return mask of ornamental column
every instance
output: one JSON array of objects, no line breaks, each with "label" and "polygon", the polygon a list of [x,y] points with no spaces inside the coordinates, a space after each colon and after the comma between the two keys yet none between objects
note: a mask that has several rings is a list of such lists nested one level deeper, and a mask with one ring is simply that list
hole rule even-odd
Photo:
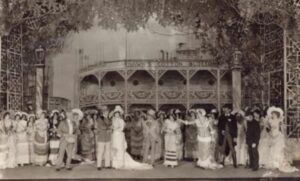
[{"label": "ornamental column", "polygon": [[241,68],[242,70],[241,61],[242,55],[241,51],[237,50],[236,49],[233,55],[232,68],[232,101],[233,109],[241,109],[241,102],[242,98],[241,89]]},{"label": "ornamental column", "polygon": [[35,107],[36,113],[41,110],[43,110],[44,96],[44,79],[45,61],[45,54],[44,49],[40,46],[35,50],[36,56],[36,65],[35,63],[36,71],[36,82],[35,101]]}]

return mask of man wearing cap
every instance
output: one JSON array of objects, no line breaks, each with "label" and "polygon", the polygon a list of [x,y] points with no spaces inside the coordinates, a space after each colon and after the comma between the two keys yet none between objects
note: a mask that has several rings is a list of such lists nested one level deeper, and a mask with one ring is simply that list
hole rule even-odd
[{"label": "man wearing cap", "polygon": [[96,127],[95,131],[96,137],[96,150],[97,162],[97,166],[98,170],[101,170],[102,168],[102,160],[104,159],[106,168],[111,168],[111,142],[112,126],[111,122],[108,118],[109,112],[107,107],[106,107],[102,109],[102,116],[98,117],[98,118],[96,121]]},{"label": "man wearing cap", "polygon": [[160,130],[158,122],[155,119],[155,111],[151,109],[147,111],[147,120],[143,123],[144,139],[144,148],[143,161],[144,163],[148,162],[149,155],[149,151],[150,153],[150,160],[149,164],[154,165],[157,155],[158,150],[159,152],[159,147],[161,146],[160,139]]},{"label": "man wearing cap", "polygon": [[57,131],[57,132],[60,137],[60,142],[58,156],[56,165],[56,169],[58,172],[62,168],[64,164],[63,161],[65,153],[67,153],[67,157],[66,166],[67,170],[72,170],[71,166],[71,162],[73,154],[73,151],[77,136],[76,135],[77,131],[78,133],[78,128],[73,120],[73,116],[72,112],[68,112],[66,118],[67,119],[62,120],[59,125]]}]

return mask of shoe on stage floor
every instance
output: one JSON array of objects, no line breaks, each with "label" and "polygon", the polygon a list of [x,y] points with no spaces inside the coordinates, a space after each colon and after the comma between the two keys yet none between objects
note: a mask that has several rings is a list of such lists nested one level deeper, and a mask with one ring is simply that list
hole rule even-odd
[{"label": "shoe on stage floor", "polygon": [[103,169],[101,167],[97,167],[97,170],[100,171]]}]

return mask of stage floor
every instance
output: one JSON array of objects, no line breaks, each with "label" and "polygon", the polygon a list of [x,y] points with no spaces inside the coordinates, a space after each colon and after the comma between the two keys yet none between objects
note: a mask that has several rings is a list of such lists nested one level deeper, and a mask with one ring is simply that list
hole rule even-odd
[{"label": "stage floor", "polygon": [[205,170],[198,168],[196,168],[192,162],[181,162],[180,166],[173,169],[171,168],[167,168],[162,165],[156,166],[153,170],[141,171],[115,170],[114,169],[98,171],[94,164],[90,165],[79,165],[75,167],[72,171],[62,170],[58,172],[52,167],[45,167],[29,166],[18,168],[2,170],[1,173],[1,178],[4,179],[69,179],[73,180],[100,179],[119,180],[120,179],[124,180],[141,179],[163,179],[178,180],[182,179],[201,180],[218,180],[244,178],[246,180],[250,179],[265,178],[294,178],[300,177],[300,172],[292,173],[282,173],[278,171],[274,171],[266,170],[262,169],[256,172],[246,169],[242,167],[235,169],[231,166],[228,166],[222,169],[216,170]]}]

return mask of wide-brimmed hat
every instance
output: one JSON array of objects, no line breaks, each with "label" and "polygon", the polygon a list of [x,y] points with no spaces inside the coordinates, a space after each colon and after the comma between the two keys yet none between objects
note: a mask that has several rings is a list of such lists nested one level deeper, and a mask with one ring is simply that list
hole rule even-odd
[{"label": "wide-brimmed hat", "polygon": [[4,116],[8,114],[11,116],[9,117],[13,117],[15,113],[13,110],[7,110],[2,112],[1,113],[1,118],[4,119]]},{"label": "wide-brimmed hat", "polygon": [[113,117],[115,113],[119,113],[121,115],[125,114],[124,113],[124,111],[121,106],[117,105],[117,107],[116,105],[113,111],[112,110],[109,117]]},{"label": "wide-brimmed hat", "polygon": [[55,109],[51,111],[50,116],[51,117],[55,116],[54,115],[54,114],[58,114],[59,116],[59,111],[56,109]]},{"label": "wide-brimmed hat", "polygon": [[33,118],[37,117],[33,114],[28,114],[28,119]]},{"label": "wide-brimmed hat", "polygon": [[274,112],[275,112],[279,113],[279,117],[282,118],[283,118],[284,113],[282,109],[281,108],[272,106],[273,107],[271,107],[267,110],[267,114],[270,118],[272,116],[270,115]]},{"label": "wide-brimmed hat", "polygon": [[84,116],[83,112],[78,108],[74,108],[73,110],[72,108],[72,112],[73,114],[77,114],[79,118],[79,120],[82,120]]},{"label": "wide-brimmed hat", "polygon": [[160,110],[160,111],[157,112],[157,117],[160,117],[161,115],[166,116],[166,113],[165,112]]},{"label": "wide-brimmed hat", "polygon": [[154,117],[155,117],[155,111],[153,109],[149,109],[147,112],[148,115]]},{"label": "wide-brimmed hat", "polygon": [[203,109],[197,109],[197,113],[201,114],[199,115],[205,116],[206,115],[206,111]]},{"label": "wide-brimmed hat", "polygon": [[40,109],[39,111],[38,109],[36,113],[39,118],[41,115],[41,114],[45,114],[46,116],[47,112],[44,110]]},{"label": "wide-brimmed hat", "polygon": [[174,112],[174,114],[180,114],[182,112],[178,109],[177,108]]},{"label": "wide-brimmed hat", "polygon": [[17,111],[17,113],[16,111],[14,117],[18,116],[21,117],[22,117],[22,112],[21,111]]}]

